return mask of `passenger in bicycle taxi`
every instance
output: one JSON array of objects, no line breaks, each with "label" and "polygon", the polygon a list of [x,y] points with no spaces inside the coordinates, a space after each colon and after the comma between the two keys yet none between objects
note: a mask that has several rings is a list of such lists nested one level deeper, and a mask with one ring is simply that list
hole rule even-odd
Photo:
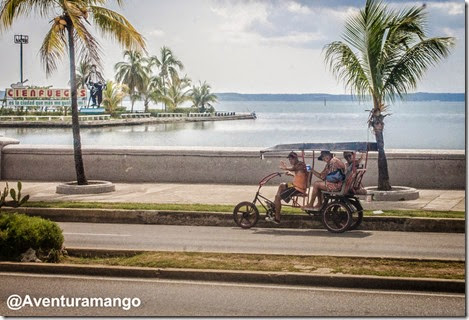
[{"label": "passenger in bicycle taxi", "polygon": [[[301,208],[304,210],[318,211],[321,208],[323,201],[321,193],[322,190],[332,192],[340,191],[342,187],[344,175],[345,165],[341,160],[337,158],[329,151],[321,151],[321,153],[317,160],[326,161],[326,165],[322,172],[317,172],[313,167],[312,174],[320,179],[320,180],[314,182],[312,191],[311,198],[307,206]],[[315,207],[314,204],[317,197],[318,203]],[[337,178],[334,176],[340,176]]]},{"label": "passenger in bicycle taxi", "polygon": [[[363,154],[362,153],[358,159],[356,153],[355,156],[355,161],[354,158],[354,152],[346,151],[342,153],[346,161],[346,165],[345,174],[348,175],[353,169],[354,164],[356,168],[359,168],[360,164],[363,160],[365,155]],[[367,193],[366,189],[364,189],[362,184],[357,188],[352,188],[351,193],[359,195],[363,195],[367,194]]]},{"label": "passenger in bicycle taxi", "polygon": [[282,200],[288,203],[291,201],[292,197],[305,193],[306,189],[307,181],[307,171],[305,163],[299,160],[297,153],[291,151],[287,157],[289,161],[290,165],[289,167],[284,161],[280,161],[280,169],[286,171],[286,175],[294,176],[293,182],[289,183],[280,183],[274,202],[275,206],[275,218],[267,217],[266,216],[266,220],[272,222],[276,224],[280,224],[281,200]]}]

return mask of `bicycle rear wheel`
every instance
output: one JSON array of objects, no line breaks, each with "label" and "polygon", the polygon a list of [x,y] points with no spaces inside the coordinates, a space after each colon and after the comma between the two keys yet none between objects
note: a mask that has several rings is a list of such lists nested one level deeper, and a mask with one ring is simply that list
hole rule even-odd
[{"label": "bicycle rear wheel", "polygon": [[353,222],[352,213],[350,209],[347,205],[342,202],[338,201],[333,201],[325,206],[322,212],[322,222],[325,228],[329,231],[333,233],[342,233],[348,230]]}]

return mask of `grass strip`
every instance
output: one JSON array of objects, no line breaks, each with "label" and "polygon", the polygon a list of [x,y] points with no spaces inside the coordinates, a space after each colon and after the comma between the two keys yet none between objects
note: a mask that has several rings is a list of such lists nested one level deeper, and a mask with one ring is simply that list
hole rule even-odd
[{"label": "grass strip", "polygon": [[[181,211],[193,211],[222,212],[231,213],[236,205],[219,205],[197,204],[168,204],[146,203],[116,203],[94,202],[70,202],[59,201],[55,202],[27,202],[26,207],[47,208],[78,208],[101,209],[116,209],[139,210]],[[364,216],[386,216],[409,217],[436,218],[458,218],[465,219],[465,211],[438,211],[416,210],[383,210],[382,214],[376,215],[370,210],[364,210]],[[294,215],[305,214],[302,210],[285,206],[281,209],[283,214]],[[258,207],[261,213],[266,213],[262,207]]]},{"label": "grass strip", "polygon": [[269,272],[296,272],[312,274],[334,274],[357,275],[367,275],[389,277],[407,277],[453,279],[461,280],[465,279],[465,263],[458,261],[447,261],[404,259],[315,256],[285,255],[247,254],[215,253],[180,252],[148,252],[129,256],[109,257],[84,257],[70,256],[63,258],[60,262],[75,264],[87,264],[138,267],[163,268],[180,268],[203,269],[234,270],[260,271]]}]

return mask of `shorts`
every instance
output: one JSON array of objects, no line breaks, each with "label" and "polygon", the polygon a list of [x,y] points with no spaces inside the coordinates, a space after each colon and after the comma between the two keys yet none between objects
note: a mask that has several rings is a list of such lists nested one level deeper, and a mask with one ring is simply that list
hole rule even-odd
[{"label": "shorts", "polygon": [[299,191],[294,187],[288,187],[287,189],[280,194],[281,199],[287,203],[289,203],[292,197],[302,194],[303,193]]}]

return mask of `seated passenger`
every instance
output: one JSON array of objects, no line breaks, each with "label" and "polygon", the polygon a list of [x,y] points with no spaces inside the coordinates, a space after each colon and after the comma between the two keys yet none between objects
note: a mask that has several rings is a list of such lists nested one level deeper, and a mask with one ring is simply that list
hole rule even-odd
[{"label": "seated passenger", "polygon": [[292,151],[287,157],[289,161],[291,166],[287,167],[285,162],[281,161],[280,169],[288,171],[285,173],[294,177],[293,182],[291,183],[284,183],[280,184],[274,201],[275,207],[275,218],[267,217],[266,218],[267,221],[273,222],[276,224],[280,224],[281,199],[287,203],[291,200],[292,197],[296,196],[305,192],[306,190],[307,175],[307,171],[305,163],[299,160],[297,154]]},{"label": "seated passenger", "polygon": [[[346,175],[351,172],[352,172],[353,168],[353,163],[355,163],[355,167],[358,168],[360,164],[364,157],[364,154],[360,154],[362,155],[357,159],[353,160],[353,158],[354,152],[350,152],[346,151],[342,153],[346,161],[346,166],[345,173]],[[351,192],[354,194],[360,194],[362,195],[367,194],[366,189],[364,189],[362,184],[357,188],[352,188]]]},{"label": "seated passenger", "polygon": [[[321,173],[317,172],[313,168],[312,173],[321,180],[315,181],[313,185],[313,189],[310,201],[306,207],[303,207],[304,210],[308,210],[317,211],[322,207],[323,200],[321,194],[321,190],[333,192],[342,190],[343,179],[338,181],[328,181],[327,176],[332,173],[336,173],[339,169],[343,173],[345,169],[344,163],[333,155],[330,151],[321,151],[321,153],[317,160],[326,161],[326,165]],[[317,197],[318,203],[315,207],[314,204]]]}]

